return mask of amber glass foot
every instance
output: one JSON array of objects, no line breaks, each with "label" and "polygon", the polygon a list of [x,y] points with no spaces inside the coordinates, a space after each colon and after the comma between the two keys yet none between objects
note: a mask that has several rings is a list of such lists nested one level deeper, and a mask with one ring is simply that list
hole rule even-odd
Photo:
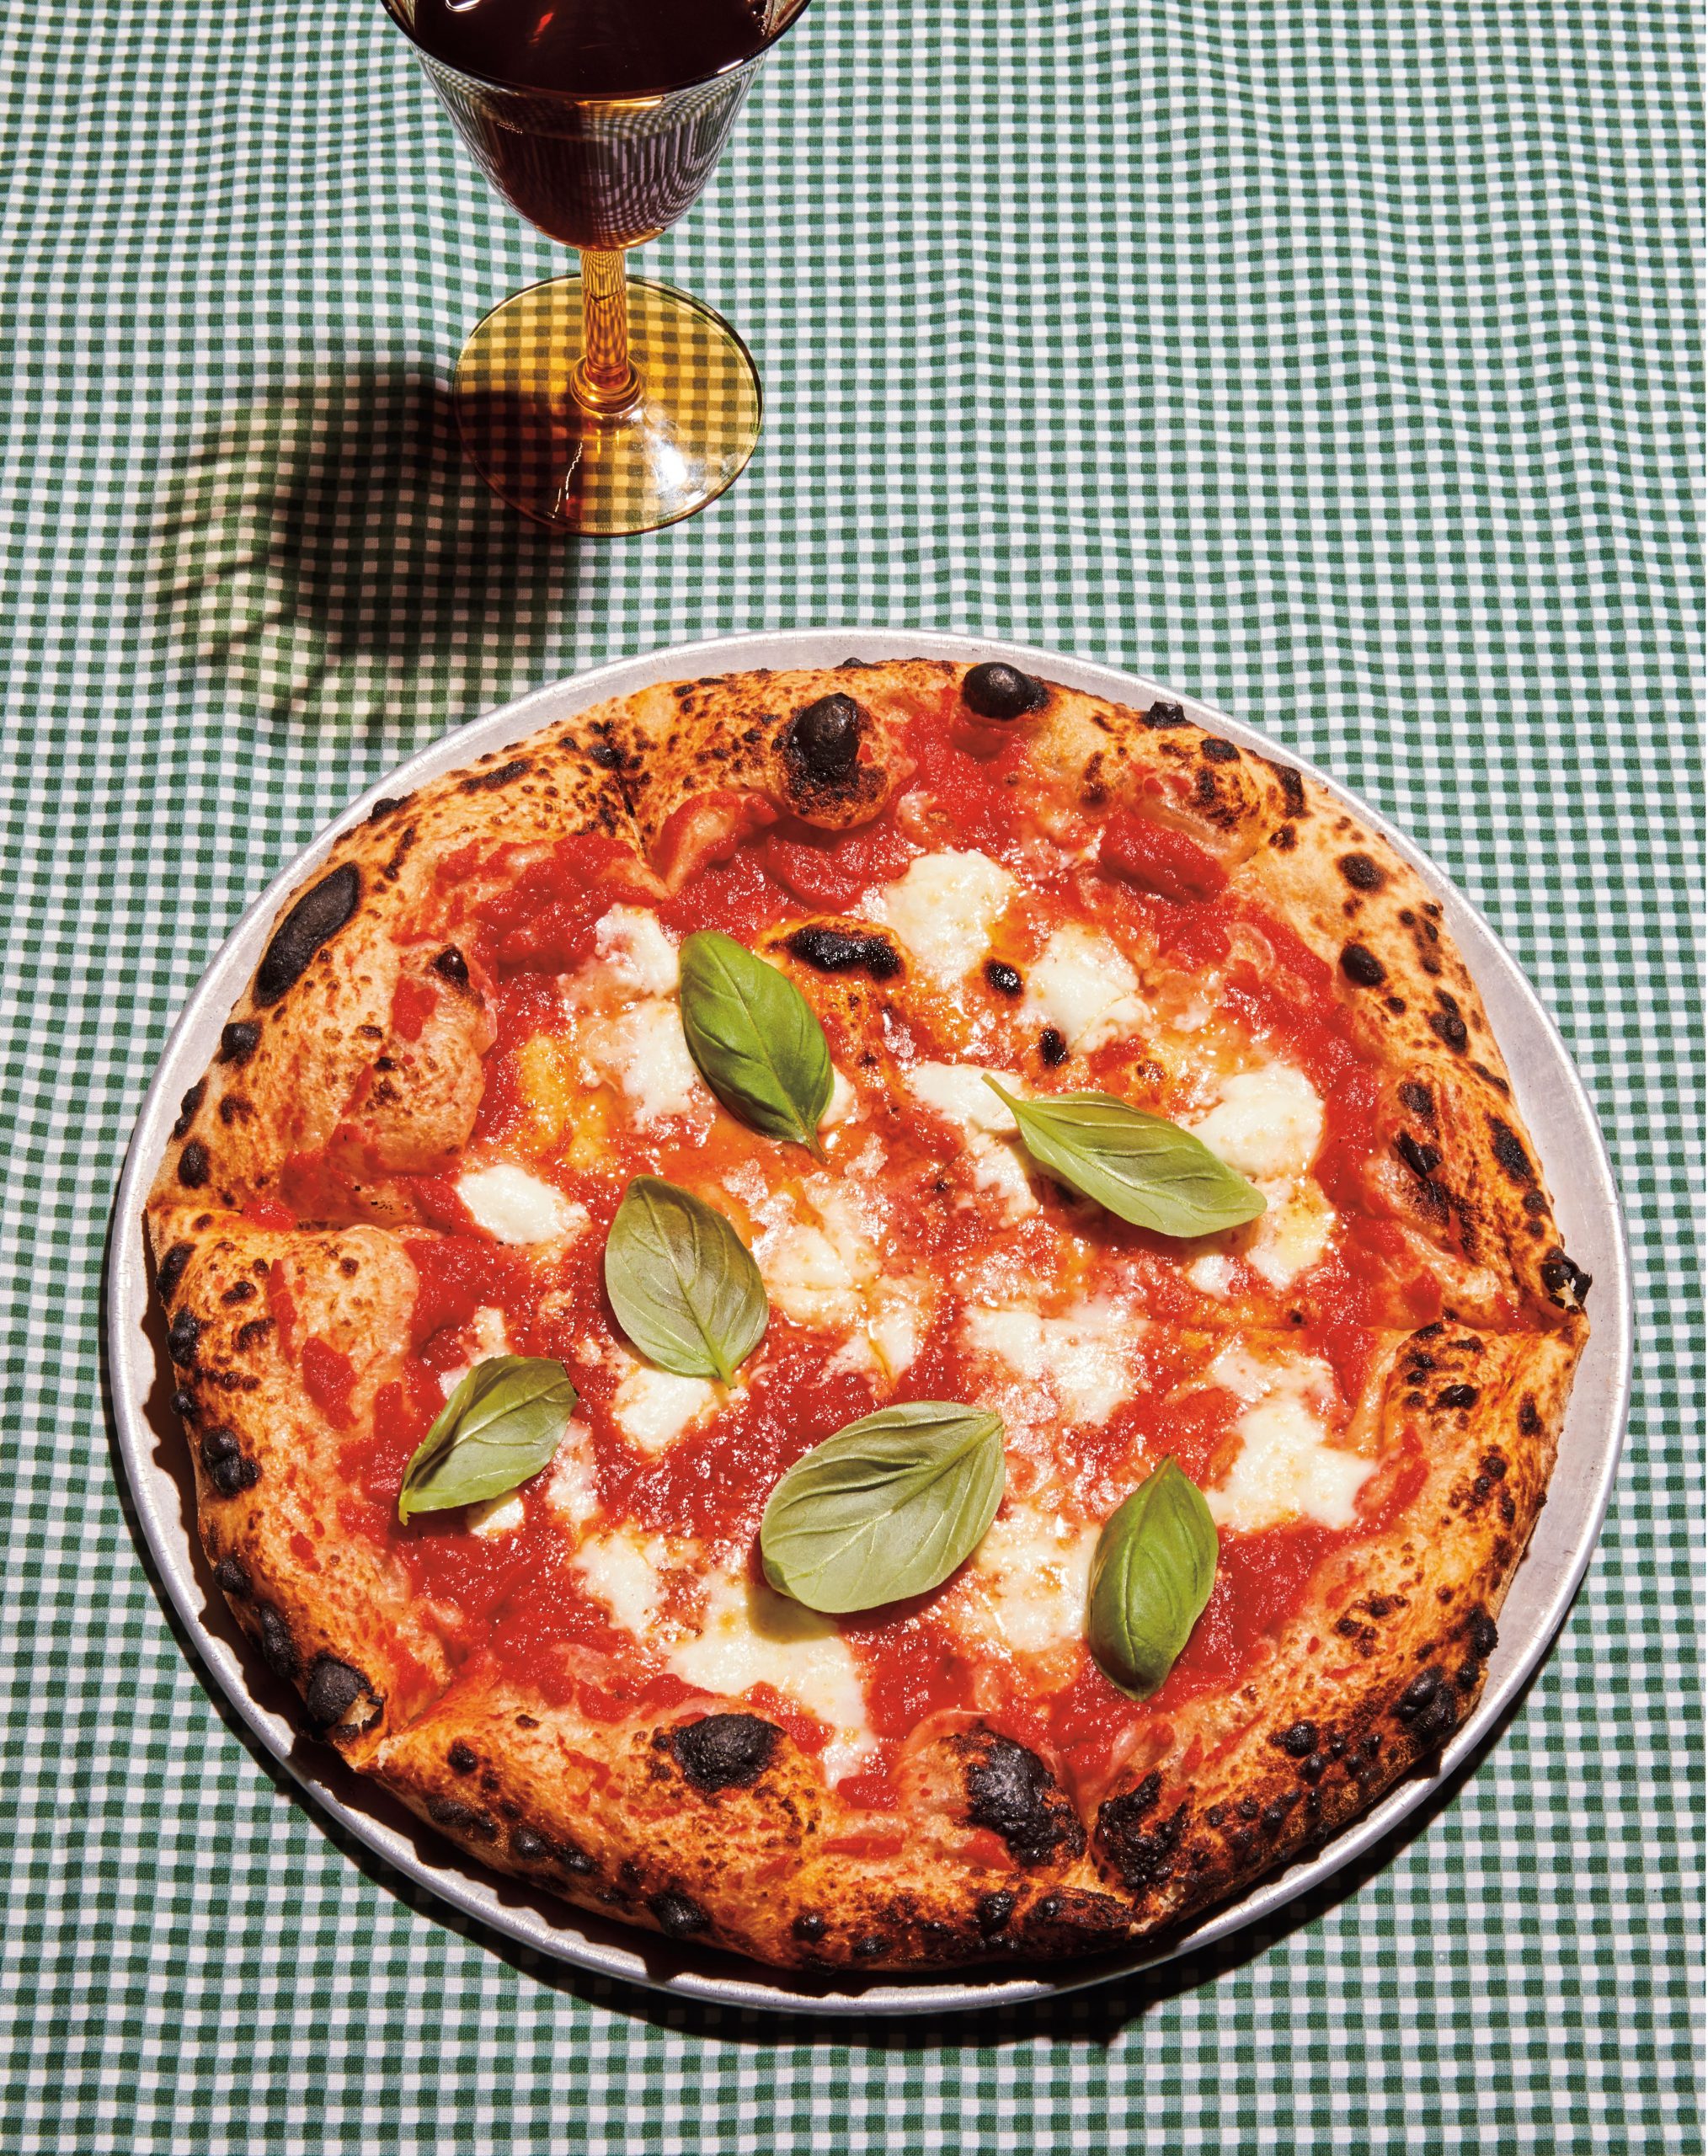
[{"label": "amber glass foot", "polygon": [[[622,277],[620,256],[590,256],[587,278],[573,275],[537,285],[506,299],[479,323],[462,352],[453,383],[456,411],[467,452],[488,483],[512,507],[558,532],[617,536],[654,531],[690,515],[723,494],[748,463],[761,430],[761,392],[755,366],[741,339],[720,318],[688,296],[654,283]],[[599,313],[605,304],[627,315],[626,349],[620,320],[604,335]],[[607,302],[600,271],[608,264],[613,270]]]}]

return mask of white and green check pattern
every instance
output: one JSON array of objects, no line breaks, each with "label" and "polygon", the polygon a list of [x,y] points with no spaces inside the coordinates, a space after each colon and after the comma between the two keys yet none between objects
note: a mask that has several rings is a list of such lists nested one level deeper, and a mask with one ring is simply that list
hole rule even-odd
[{"label": "white and green check pattern", "polygon": [[[0,2143],[7,2151],[582,2150],[1700,2150],[1685,1977],[1700,1889],[1698,1673],[1691,1588],[1701,1442],[1697,1242],[1684,1181],[1700,1106],[1689,430],[1700,398],[1689,245],[1700,110],[1684,0],[819,0],[767,67],[702,205],[638,264],[718,305],[751,342],[767,390],[766,432],[745,479],[701,519],[644,540],[576,548],[520,526],[461,470],[443,389],[462,335],[496,297],[559,264],[477,179],[375,0],[295,9],[41,4],[5,14],[4,365],[15,383],[3,503],[8,963],[3,1237],[12,1384],[3,1447],[7,2063]],[[1271,1933],[1043,2013],[925,2026],[793,2023],[688,2009],[519,1962],[341,1844],[245,1745],[185,1658],[128,1528],[106,1430],[98,1314],[107,1216],[130,1125],[174,1012],[247,899],[346,798],[456,720],[590,662],[710,633],[830,620],[983,630],[1145,669],[1222,703],[1332,768],[1414,834],[1493,916],[1557,1015],[1609,1130],[1635,1234],[1642,1364],[1627,1459],[1603,1542],[1556,1648],[1492,1748],[1444,1802]]]}]

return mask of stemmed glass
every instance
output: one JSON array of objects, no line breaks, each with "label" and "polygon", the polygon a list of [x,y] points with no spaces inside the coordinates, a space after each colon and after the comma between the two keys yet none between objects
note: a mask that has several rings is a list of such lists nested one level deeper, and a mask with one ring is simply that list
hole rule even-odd
[{"label": "stemmed glass", "polygon": [[[452,397],[466,451],[489,484],[509,504],[556,531],[609,536],[655,530],[692,514],[723,493],[747,464],[760,431],[762,394],[752,358],[734,329],[690,295],[627,275],[625,251],[658,236],[693,205],[708,179],[757,69],[809,0],[765,0],[751,51],[713,73],[641,93],[602,95],[525,87],[463,72],[429,51],[418,34],[416,0],[383,0],[483,172],[510,203],[549,236],[579,251],[580,272],[534,285],[501,302],[476,327],[457,363]],[[650,0],[631,0],[643,17]]]}]

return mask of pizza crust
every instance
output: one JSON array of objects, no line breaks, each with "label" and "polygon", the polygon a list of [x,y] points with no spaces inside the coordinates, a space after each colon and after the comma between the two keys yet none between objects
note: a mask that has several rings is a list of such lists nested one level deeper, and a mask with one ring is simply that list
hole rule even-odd
[{"label": "pizza crust", "polygon": [[[1541,1505],[1583,1326],[1583,1278],[1566,1257],[1479,995],[1440,927],[1441,907],[1392,849],[1297,771],[1209,734],[1167,704],[1141,714],[1049,684],[1021,718],[991,721],[964,704],[960,669],[924,660],[668,685],[595,709],[375,811],[336,846],[282,915],[207,1075],[188,1095],[149,1199],[148,1220],[210,1560],[239,1622],[302,1701],[305,1722],[472,1855],[600,1913],[781,1964],[878,1970],[1097,1951],[1182,1924],[1334,1831],[1450,1737],[1480,1693],[1497,1612]],[[454,930],[512,850],[596,837],[626,849],[628,889],[673,889],[747,832],[785,818],[834,830],[871,819],[908,776],[907,715],[918,698],[937,698],[971,737],[1023,728],[1070,811],[1097,819],[1122,807],[1189,836],[1238,893],[1275,910],[1333,977],[1351,1025],[1384,1071],[1381,1198],[1450,1268],[1455,1294],[1441,1324],[1395,1337],[1368,1405],[1383,1448],[1412,1443],[1425,1478],[1401,1533],[1325,1566],[1305,1611],[1231,1696],[1208,1695],[1173,1716],[1081,1817],[1043,1757],[967,1714],[916,1729],[899,1768],[899,1813],[853,1810],[785,1729],[710,1693],[662,1714],[601,1724],[478,1661],[458,1671],[400,1563],[337,1527],[346,1431],[310,1397],[280,1341],[275,1299],[283,1282],[302,1325],[350,1359],[350,1428],[359,1430],[406,1352],[415,1273],[395,1230],[420,1221],[405,1175],[455,1162],[475,1120],[492,1024]],[[777,963],[810,973],[834,1046],[853,1057],[910,986],[907,963],[825,969],[777,934],[766,945]],[[326,1148],[342,1168],[313,1228],[273,1229],[242,1216],[288,1181],[291,1160]],[[829,915],[813,926],[870,938],[873,924]]]}]

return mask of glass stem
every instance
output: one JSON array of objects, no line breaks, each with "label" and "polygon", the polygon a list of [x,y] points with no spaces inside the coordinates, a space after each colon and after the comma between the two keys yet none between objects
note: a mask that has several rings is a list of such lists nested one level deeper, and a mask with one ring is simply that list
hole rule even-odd
[{"label": "glass stem", "polygon": [[627,411],[638,398],[641,382],[629,355],[625,259],[623,251],[582,250],[580,257],[583,291],[584,352],[574,371],[573,386],[577,400],[587,409],[603,417]]}]

